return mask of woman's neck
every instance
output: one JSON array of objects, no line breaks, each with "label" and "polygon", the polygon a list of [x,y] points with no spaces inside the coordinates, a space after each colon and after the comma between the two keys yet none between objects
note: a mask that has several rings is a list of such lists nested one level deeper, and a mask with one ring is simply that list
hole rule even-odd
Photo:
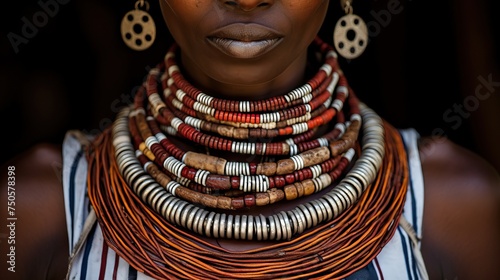
[{"label": "woman's neck", "polygon": [[249,71],[249,67],[243,66],[240,71],[236,70],[231,73],[233,75],[242,79],[228,82],[224,82],[214,79],[202,71],[195,65],[197,64],[181,53],[181,59],[179,63],[182,68],[183,75],[196,87],[208,94],[214,97],[232,100],[257,100],[282,95],[304,84],[306,77],[307,53],[304,53],[296,58],[282,73],[266,81],[256,81],[252,74],[256,71],[266,71],[266,69],[254,69]]}]

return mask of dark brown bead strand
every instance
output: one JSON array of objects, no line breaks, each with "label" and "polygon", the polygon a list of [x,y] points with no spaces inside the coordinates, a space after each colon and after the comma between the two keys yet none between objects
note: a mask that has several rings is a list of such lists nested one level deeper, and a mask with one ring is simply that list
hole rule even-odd
[{"label": "dark brown bead strand", "polygon": [[[263,173],[268,174],[268,186],[270,190],[265,193],[270,197],[269,203],[283,199],[285,193],[271,189],[277,188],[288,188],[288,200],[301,194],[308,193],[311,185],[309,180],[313,177],[313,173],[309,166],[322,164],[318,175],[331,173],[335,176],[335,163],[329,159],[329,150],[318,140],[309,140],[312,135],[312,129],[329,121],[336,115],[338,120],[342,119],[342,111],[337,112],[332,108],[326,109],[324,102],[332,94],[325,88],[332,80],[331,76],[324,76],[320,82],[316,81],[312,93],[314,104],[308,104],[313,108],[319,107],[322,114],[313,111],[314,118],[308,121],[308,128],[304,135],[300,134],[290,139],[297,147],[298,157],[297,166],[291,159],[279,161],[277,165],[270,162],[269,168],[262,164],[252,165],[253,172],[248,175]],[[187,154],[170,142],[166,136],[162,136],[156,140],[147,140],[151,137],[162,134],[153,117],[145,117],[145,109],[140,109],[139,104],[144,104],[144,93],[137,95],[135,117],[140,135],[144,141],[149,141],[150,152],[143,141],[139,145],[146,155],[152,153],[149,158],[153,160],[160,166],[164,166],[166,158],[171,155],[178,160],[176,172],[179,176],[166,171],[172,177],[181,177],[190,181],[197,180],[197,175],[202,169],[209,172],[203,180],[203,186],[189,181],[190,189],[205,190],[210,189],[222,191],[224,195],[229,195],[226,190],[240,187],[240,177],[231,177],[224,174],[227,161],[217,158],[191,152]],[[157,68],[153,69],[147,79],[146,90],[153,115],[164,125],[172,124],[175,118],[179,120],[185,120],[189,115],[197,117],[201,115],[188,107],[194,107],[195,101],[186,97],[188,93],[179,101],[183,104],[179,111],[173,104],[174,98],[172,93],[166,97],[167,102],[163,103],[159,94],[157,85],[161,70],[165,65],[160,63]],[[211,148],[222,147],[228,150],[232,144],[231,140],[219,141],[220,138],[202,133],[185,123],[176,121],[180,134],[195,142]],[[275,143],[255,143],[255,150],[256,154],[282,155],[290,153],[289,144],[282,142]],[[305,106],[295,100],[291,102],[298,105],[280,112],[280,118],[293,118],[306,113]],[[197,203],[201,201],[207,205],[216,205],[214,198],[195,195],[181,188],[177,188],[182,196],[193,202]],[[211,122],[200,120],[199,127],[204,127],[211,132],[230,128]],[[231,207],[239,207],[243,205],[253,205],[253,203],[242,203],[241,197],[232,197]],[[252,122],[253,115],[246,115],[236,112],[237,121]],[[267,130],[261,129],[253,129],[254,136],[267,136]],[[337,102],[343,103],[347,96],[341,91],[337,91]],[[280,130],[282,134],[291,134],[291,126]],[[329,134],[336,137],[340,133],[338,128],[334,128]],[[339,86],[346,86],[345,78],[341,75],[339,79]],[[173,85],[176,83],[170,83],[168,90],[172,92],[179,90]],[[245,200],[250,201],[252,197],[256,198],[255,194],[248,194]],[[229,107],[235,108],[239,103],[230,102]],[[293,194],[289,192],[294,184],[297,191]],[[269,100],[270,105],[274,106],[277,100]],[[350,137],[345,137],[338,140],[349,141]],[[169,86],[164,78],[161,84]],[[163,161],[155,160],[160,157]]]},{"label": "dark brown bead strand", "polygon": [[[192,189],[185,189],[179,186],[175,194],[193,203],[200,203],[205,206],[212,207],[219,205],[228,205],[223,203],[217,203],[217,198],[209,195],[205,195],[201,194],[197,195],[193,194]],[[146,119],[141,111],[136,111],[136,113],[131,119],[135,118],[139,127],[140,127],[139,131],[143,138],[148,138],[159,132],[159,130],[152,120],[146,121]],[[226,189],[230,188],[229,177],[225,176],[209,175],[207,178],[207,187],[210,187],[220,189]],[[203,157],[207,159],[212,158],[212,160],[200,160],[205,164],[205,169],[214,169],[216,166],[221,164],[217,158],[203,155],[198,155],[199,157]],[[195,178],[197,170],[186,166],[182,170],[181,174],[186,178],[190,180],[196,179]],[[243,203],[240,197],[230,199],[232,200],[230,209],[238,209],[248,204]],[[269,194],[270,198],[269,202],[273,203],[283,199],[284,195],[277,195],[276,191],[270,191]],[[161,149],[159,144],[155,143],[152,146],[152,150],[156,151],[159,149],[161,153],[167,154],[166,151]],[[239,185],[239,178],[235,177],[233,179],[233,185]],[[149,131],[148,121],[154,132]],[[305,171],[298,171],[297,174],[301,174]],[[252,195],[247,195],[247,201]],[[168,183],[170,180],[163,181]],[[300,175],[297,178],[302,179]],[[291,180],[295,180],[293,176]],[[222,183],[227,181],[227,184]],[[223,168],[220,166],[219,170]],[[156,175],[155,178],[159,178]],[[290,179],[288,183],[291,183]]]}]

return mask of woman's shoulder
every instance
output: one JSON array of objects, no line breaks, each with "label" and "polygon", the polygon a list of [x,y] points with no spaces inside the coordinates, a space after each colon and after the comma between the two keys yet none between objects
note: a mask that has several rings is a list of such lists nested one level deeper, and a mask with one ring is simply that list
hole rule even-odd
[{"label": "woman's shoulder", "polygon": [[61,145],[47,142],[40,142],[28,147],[26,150],[24,150],[13,157],[9,159],[3,165],[15,163],[23,163],[29,160],[33,161],[37,163],[49,162],[53,162],[60,161],[61,155]]},{"label": "woman's shoulder", "polygon": [[5,263],[13,260],[12,264],[14,272],[10,276],[14,277],[8,279],[62,279],[67,266],[68,246],[62,185],[62,159],[61,146],[47,143],[41,143],[33,146],[3,164],[2,173],[0,177],[2,191],[0,195],[1,201],[10,202],[8,211],[0,211],[4,222],[8,217],[13,224],[9,248],[15,253],[14,257],[1,254],[0,261]]},{"label": "woman's shoulder", "polygon": [[431,176],[432,179],[437,179],[447,186],[455,186],[458,191],[460,187],[465,191],[472,191],[478,195],[484,192],[494,191],[498,191],[500,179],[498,171],[486,160],[475,153],[459,145],[444,137],[426,138],[420,138],[419,145],[420,156],[424,172]]},{"label": "woman's shoulder", "polygon": [[[30,191],[30,193],[35,192],[43,186],[49,185],[51,190],[62,185],[62,146],[57,144],[41,142],[33,145],[10,159],[3,164],[5,170],[14,170],[17,191],[24,191],[34,185],[38,185],[35,190]],[[8,179],[3,177],[3,176],[8,174],[2,174],[2,181]]]},{"label": "woman's shoulder", "polygon": [[422,250],[431,274],[447,279],[492,279],[500,274],[500,237],[500,177],[497,171],[485,160],[476,154],[460,146],[445,138],[421,138],[419,145],[425,188],[424,225]]},{"label": "woman's shoulder", "polygon": [[[12,171],[12,173],[2,172],[1,177],[1,181],[15,181],[16,201],[21,202],[42,190],[53,190],[59,192],[62,185],[62,149],[61,145],[50,143],[38,143],[31,146],[2,164],[4,170]],[[27,198],[24,194],[21,196],[20,194],[26,192]]]}]

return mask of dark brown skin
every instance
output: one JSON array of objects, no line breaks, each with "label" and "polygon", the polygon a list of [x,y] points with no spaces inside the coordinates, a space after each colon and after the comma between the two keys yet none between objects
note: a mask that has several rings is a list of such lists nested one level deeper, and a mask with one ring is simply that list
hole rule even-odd
[{"label": "dark brown skin", "polygon": [[490,164],[471,152],[444,139],[425,139],[421,141],[420,150],[425,189],[424,216],[422,247],[423,256],[431,279],[498,279],[500,271],[500,177],[498,173]]},{"label": "dark brown skin", "polygon": [[[245,98],[263,98],[284,93],[302,84],[305,73],[306,48],[321,26],[329,1],[311,0],[265,1],[259,0],[233,1],[185,0],[169,0],[168,4],[162,0],[161,5],[168,26],[182,50],[182,68],[191,81],[210,94],[220,93],[220,97],[240,99]],[[424,232],[422,242],[422,251],[431,279],[496,279],[500,273],[500,176],[489,164],[476,155],[444,139],[421,139],[421,154],[425,183]],[[60,174],[62,162],[60,146],[38,145],[2,166],[0,201],[1,205],[7,206],[7,166],[15,166],[16,170],[16,274],[6,271],[7,233],[4,226],[1,232],[0,279],[19,279],[63,279],[66,273],[69,254]],[[261,56],[243,59],[228,56],[206,43],[206,38],[214,29],[232,22],[258,23],[280,31],[284,38],[281,44]],[[7,221],[6,206],[0,212],[0,220]]]},{"label": "dark brown skin", "polygon": [[[196,86],[214,96],[236,99],[247,99],[264,98],[285,93],[303,83],[306,63],[307,47],[316,35],[322,24],[328,8],[328,1],[322,0],[310,0],[265,1],[249,0],[243,1],[183,0],[165,1],[160,1],[164,17],[170,32],[182,49],[182,63],[185,76],[196,82]],[[280,34],[283,39],[281,43],[270,51],[260,56],[244,59],[228,56],[208,43],[208,38],[215,30],[233,23],[251,23],[268,28]]]},{"label": "dark brown skin", "polygon": [[[13,159],[2,167],[0,200],[3,206],[0,212],[0,219],[6,223],[7,219],[7,166],[15,166],[15,218],[15,244],[8,244],[8,237],[10,233],[5,226],[2,226],[0,244],[0,260],[1,264],[0,275],[2,279],[63,279],[67,268],[68,250],[68,244],[62,188],[61,173],[62,160],[60,147],[44,144],[40,144]],[[10,251],[10,246],[15,246],[15,273],[8,271],[7,255]]]}]

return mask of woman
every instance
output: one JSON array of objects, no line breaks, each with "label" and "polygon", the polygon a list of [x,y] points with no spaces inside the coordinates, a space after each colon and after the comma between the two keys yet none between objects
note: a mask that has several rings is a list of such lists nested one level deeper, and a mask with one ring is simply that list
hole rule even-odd
[{"label": "woman", "polygon": [[[491,279],[500,274],[497,253],[500,246],[499,194],[499,175],[484,160],[444,139],[421,139],[418,154],[414,131],[401,131],[402,139],[385,123],[385,138],[395,142],[386,142],[383,158],[394,158],[394,165],[379,164],[380,177],[389,178],[399,195],[376,204],[399,204],[386,208],[391,215],[365,210],[365,215],[346,216],[362,203],[348,203],[351,192],[324,198],[329,189],[278,204],[255,206],[261,197],[248,193],[240,201],[241,192],[231,198],[232,209],[243,203],[249,210],[212,210],[210,202],[196,201],[202,210],[183,211],[197,206],[183,206],[176,211],[187,216],[191,213],[205,223],[181,221],[176,227],[161,226],[177,222],[174,212],[169,212],[159,225],[148,219],[162,215],[151,214],[144,208],[150,197],[145,195],[145,203],[132,199],[113,205],[117,201],[106,191],[119,185],[98,179],[117,180],[144,195],[136,181],[127,173],[121,177],[111,172],[128,164],[115,159],[113,149],[121,152],[124,137],[111,140],[109,130],[92,142],[76,132],[69,132],[62,151],[44,145],[13,161],[16,170],[31,170],[30,174],[16,174],[16,207],[19,218],[32,221],[29,224],[16,222],[16,274],[6,274],[20,279],[64,278],[70,264],[69,276],[84,278],[116,276],[119,279],[125,276],[145,277],[138,270],[148,275],[193,278],[385,277],[386,279],[424,278],[427,273],[430,279]],[[310,51],[315,48],[315,36],[322,25],[329,3],[328,1],[160,1],[166,23],[179,48],[172,49],[164,64],[152,71],[144,92],[138,91],[137,96],[152,99],[150,110],[139,99],[131,115],[140,127],[132,128],[129,144],[137,139],[138,145],[150,138],[138,136],[148,134],[145,124],[149,124],[151,135],[155,125],[153,119],[156,119],[158,128],[162,125],[175,127],[170,143],[184,153],[181,160],[193,159],[191,166],[211,168],[200,159],[210,160],[223,157],[228,162],[252,162],[263,167],[265,162],[286,162],[287,157],[276,151],[261,157],[258,152],[246,152],[244,148],[224,149],[203,138],[190,137],[198,132],[176,123],[172,114],[176,110],[168,105],[168,96],[165,101],[157,102],[154,93],[160,91],[160,85],[171,91],[167,95],[172,97],[175,92],[168,78],[155,83],[167,74],[178,80],[181,74],[197,89],[226,104],[232,100],[247,100],[248,104],[258,104],[259,100],[277,100],[317,77],[317,73],[330,73],[318,85],[335,85],[335,100],[345,98],[345,116],[339,102],[331,101],[337,115],[326,118],[328,122],[305,130],[297,135],[307,134],[310,131],[325,138],[329,129],[335,131],[329,123],[345,123],[345,138],[339,134],[328,142],[330,156],[322,162],[332,160],[331,173],[340,174],[338,178],[329,178],[336,184],[354,169],[340,164],[350,158],[353,164],[362,158],[361,147],[368,149],[361,141],[358,145],[352,136],[362,114],[362,122],[378,125],[380,121],[360,105],[331,55],[316,63]],[[252,223],[256,230],[244,231],[243,220],[224,228],[225,236],[228,230],[241,229],[238,238],[214,238],[214,228],[210,229],[210,236],[193,237],[193,224],[207,226],[211,212],[268,217]],[[231,132],[233,142],[285,143],[288,134],[270,136],[262,126],[256,141]],[[362,228],[342,235],[342,228],[351,222],[385,216],[387,223],[373,223],[375,228]],[[212,110],[205,108],[196,110],[222,130],[232,124],[258,122],[210,118]],[[137,157],[150,169],[158,156],[147,154],[161,148],[135,148],[142,151]],[[63,160],[64,195],[51,163]],[[196,200],[192,191],[177,185],[168,191],[184,198]],[[332,156],[338,139],[351,143],[352,150]],[[265,242],[234,240],[247,238],[250,233],[263,238],[264,231],[277,239]],[[169,249],[188,245],[198,248],[199,258],[183,255],[186,250],[172,251]],[[324,157],[323,150],[301,161],[305,169],[312,168],[317,156]],[[198,130],[219,140],[219,144],[229,133],[221,131]],[[181,174],[182,176],[192,176],[200,188],[220,186],[221,184],[209,184],[195,175]],[[293,172],[271,172],[266,178],[278,185],[281,175]],[[338,214],[326,208],[335,204],[337,198],[346,209]],[[361,138],[369,138],[366,129],[373,135],[381,131],[369,127],[358,131]],[[298,255],[302,247],[313,246],[315,254]],[[312,205],[322,209],[314,214],[298,205]],[[329,226],[308,225],[312,219],[320,218]],[[279,246],[281,253],[265,254],[273,250],[259,251],[270,246]],[[263,112],[287,110],[273,103]],[[164,174],[175,173],[176,168],[166,164]],[[341,234],[331,241],[321,233]],[[188,124],[187,113],[174,115]],[[267,262],[264,266],[249,250],[256,250],[258,257]],[[239,170],[237,166],[227,172],[233,178]],[[195,215],[209,208],[210,213],[202,217]],[[306,180],[291,180],[284,188]],[[277,224],[285,224],[278,239]],[[361,181],[374,171],[361,172]],[[373,184],[385,191],[386,182]],[[298,155],[321,147],[305,148]],[[242,109],[244,115],[259,110]],[[331,204],[317,204],[315,201],[333,201]],[[125,111],[116,118],[124,122]],[[292,121],[308,114],[293,115]],[[421,246],[423,262],[419,261],[419,248]],[[319,43],[322,51],[328,50],[325,44]],[[154,178],[166,183],[166,176]],[[146,236],[139,229],[150,228]],[[415,252],[404,253],[398,246]],[[265,184],[238,184],[245,187]],[[173,263],[164,266],[164,257]],[[194,107],[188,100],[181,105]],[[154,230],[162,232],[156,240]],[[95,210],[99,223],[92,219]],[[86,196],[88,180],[90,201]],[[293,144],[281,144],[290,150]],[[329,109],[321,110],[320,119]],[[193,158],[186,151],[197,152]],[[176,199],[162,198],[166,203]],[[374,232],[373,236],[364,236],[364,233]],[[359,195],[368,204],[372,201]],[[160,246],[168,256],[162,256]],[[297,265],[298,259],[307,265]],[[83,223],[89,215],[88,226]],[[264,123],[278,123],[275,119]],[[218,177],[221,182],[229,177]],[[111,142],[119,146],[112,149]],[[287,199],[295,195],[286,193]],[[151,110],[149,119],[144,116]],[[341,239],[349,239],[349,242],[341,242]],[[227,253],[230,250],[243,253]]]}]

